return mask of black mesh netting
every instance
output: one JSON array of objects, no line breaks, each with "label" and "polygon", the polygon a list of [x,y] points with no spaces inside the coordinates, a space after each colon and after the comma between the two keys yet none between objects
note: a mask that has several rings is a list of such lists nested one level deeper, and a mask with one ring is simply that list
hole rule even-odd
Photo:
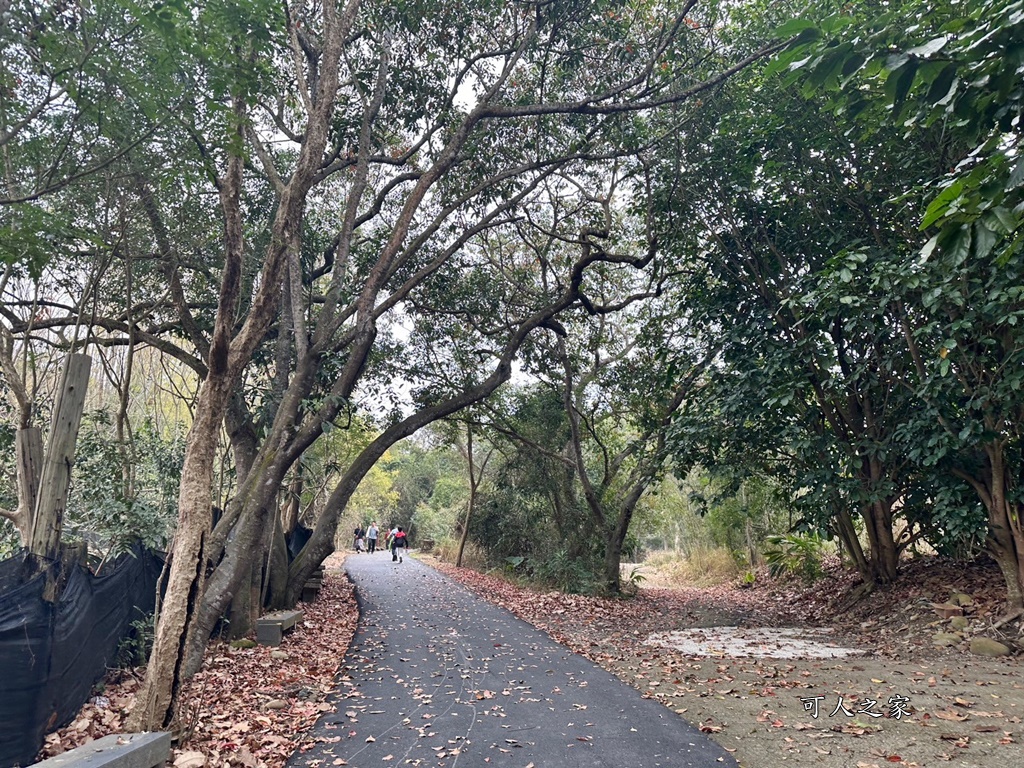
[{"label": "black mesh netting", "polygon": [[98,577],[81,567],[74,567],[56,606],[42,600],[43,574],[25,580],[26,560],[22,554],[0,563],[0,768],[31,763],[42,745],[45,733],[70,722],[116,655],[119,643],[133,622],[151,613],[162,564],[156,555],[141,550],[107,565]]}]

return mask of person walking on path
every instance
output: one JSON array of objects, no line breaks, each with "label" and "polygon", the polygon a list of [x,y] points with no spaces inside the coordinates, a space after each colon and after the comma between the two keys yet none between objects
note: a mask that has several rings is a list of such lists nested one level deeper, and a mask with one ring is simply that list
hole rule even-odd
[{"label": "person walking on path", "polygon": [[371,554],[375,553],[379,530],[375,521],[372,521],[366,533],[368,552]]},{"label": "person walking on path", "polygon": [[398,554],[398,550],[406,548],[408,544],[406,535],[401,526],[398,526],[392,540],[391,550],[392,552],[392,561],[401,563],[403,560],[402,556]]},{"label": "person walking on path", "polygon": [[354,548],[357,553],[362,551],[363,547],[363,540],[364,532],[361,526],[357,524],[354,530]]}]

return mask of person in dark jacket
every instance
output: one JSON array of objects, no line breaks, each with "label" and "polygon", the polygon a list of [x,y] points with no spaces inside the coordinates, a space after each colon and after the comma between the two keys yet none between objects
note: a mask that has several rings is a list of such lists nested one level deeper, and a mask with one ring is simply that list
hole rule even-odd
[{"label": "person in dark jacket", "polygon": [[398,554],[398,550],[407,548],[408,544],[406,535],[401,526],[398,526],[394,535],[392,538],[391,549],[393,562],[397,562],[401,563],[403,560],[402,555]]}]

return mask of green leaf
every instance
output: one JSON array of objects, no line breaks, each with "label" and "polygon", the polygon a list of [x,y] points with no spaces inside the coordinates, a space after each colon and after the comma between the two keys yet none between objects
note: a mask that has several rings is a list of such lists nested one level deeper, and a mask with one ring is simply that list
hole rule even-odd
[{"label": "green leaf", "polygon": [[847,77],[851,76],[862,68],[866,61],[866,59],[862,54],[854,52],[854,54],[845,59],[842,70],[842,76]]},{"label": "green leaf", "polygon": [[949,40],[949,36],[941,36],[930,41],[920,46],[908,50],[908,54],[922,58],[927,58],[941,50]]},{"label": "green leaf", "polygon": [[964,187],[964,183],[962,179],[957,179],[943,190],[928,206],[926,210],[920,226],[921,231],[926,229],[943,217],[950,203],[961,195]]},{"label": "green leaf", "polygon": [[822,35],[821,31],[815,27],[802,30],[797,36],[790,44],[790,45],[795,47],[802,46],[821,39]]},{"label": "green leaf", "polygon": [[966,226],[960,226],[954,233],[946,249],[946,254],[954,264],[958,265],[967,259],[970,254],[972,239],[971,227]]},{"label": "green leaf", "polygon": [[816,23],[807,19],[796,18],[788,21],[774,30],[774,36],[784,38],[796,35],[808,29],[817,29]]},{"label": "green leaf", "polygon": [[1024,154],[1018,160],[1014,168],[1008,177],[1006,187],[1007,191],[1015,189],[1020,186],[1023,181],[1024,183]]},{"label": "green leaf", "polygon": [[982,259],[988,256],[999,239],[998,235],[987,227],[980,221],[976,221],[973,227],[974,231],[973,235],[974,253],[975,258]]},{"label": "green leaf", "polygon": [[1015,213],[1001,206],[993,208],[990,212],[990,218],[998,222],[999,228],[1001,228],[1003,234],[1007,235],[1012,233],[1019,227],[1019,219]]},{"label": "green leaf", "polygon": [[786,49],[773,58],[764,71],[765,76],[771,76],[790,68],[792,64],[802,53],[802,50],[793,48],[795,49]]},{"label": "green leaf", "polygon": [[934,78],[928,92],[926,100],[934,104],[944,104],[949,96],[956,79],[957,69],[957,63],[948,63]]},{"label": "green leaf", "polygon": [[899,69],[891,72],[885,83],[885,90],[893,105],[893,119],[898,120],[903,109],[903,105],[916,77],[918,67],[916,60],[910,60]]}]

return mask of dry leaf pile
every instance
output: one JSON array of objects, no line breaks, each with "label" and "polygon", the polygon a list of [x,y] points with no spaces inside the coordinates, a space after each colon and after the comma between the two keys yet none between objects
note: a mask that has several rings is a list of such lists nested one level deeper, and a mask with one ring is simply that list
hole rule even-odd
[{"label": "dry leaf pile", "polygon": [[[324,700],[334,687],[334,677],[354,633],[359,614],[350,582],[340,573],[327,571],[318,600],[301,606],[305,617],[284,639],[280,648],[259,646],[239,650],[224,642],[212,642],[201,669],[182,692],[172,764],[177,768],[283,766],[303,735],[321,714],[334,708]],[[106,735],[122,731],[141,679],[142,669],[112,671],[105,680],[101,692],[87,703],[70,725],[47,736],[40,759],[56,755]]]}]

